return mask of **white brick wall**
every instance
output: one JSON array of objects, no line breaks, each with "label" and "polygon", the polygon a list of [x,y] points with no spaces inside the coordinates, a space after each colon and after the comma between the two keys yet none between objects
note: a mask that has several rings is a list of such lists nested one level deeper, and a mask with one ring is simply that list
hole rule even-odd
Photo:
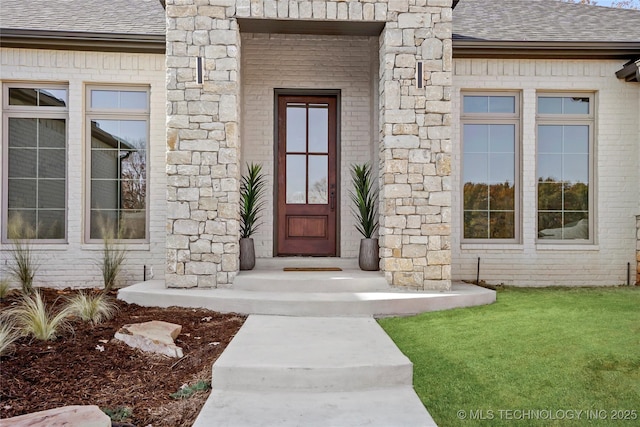
[{"label": "white brick wall", "polygon": [[[129,252],[123,270],[123,285],[143,280],[143,264],[152,267],[156,278],[163,278],[166,261],[165,251],[166,191],[165,162],[165,128],[166,116],[165,59],[164,55],[125,53],[107,53],[1,48],[0,53],[0,82],[56,82],[68,84],[69,94],[69,109],[67,143],[67,191],[68,219],[67,228],[68,240],[66,244],[44,244],[34,245],[40,264],[34,284],[58,287],[97,287],[102,285],[100,272],[94,261],[100,256],[101,245],[84,243],[84,205],[86,201],[84,160],[86,155],[84,110],[85,106],[85,86],[96,84],[109,84],[150,86],[150,128],[148,178],[149,227],[150,243],[128,245]],[[9,245],[2,245],[1,261],[2,275],[9,255],[6,251]]]},{"label": "white brick wall", "polygon": [[[525,286],[567,285],[572,286],[621,284],[626,282],[627,263],[635,260],[635,215],[640,213],[640,139],[639,116],[640,88],[637,83],[626,83],[616,78],[615,73],[625,61],[548,60],[456,59],[454,63],[453,89],[453,153],[452,272],[454,280],[475,280],[477,260],[481,256],[480,278],[490,283],[501,283]],[[520,244],[461,244],[461,213],[462,207],[460,173],[461,158],[460,141],[460,89],[503,90],[518,90],[522,92],[521,169],[522,189],[521,210],[522,238]],[[595,146],[595,243],[591,245],[560,245],[536,244],[535,155],[535,93],[543,90],[596,92]]]},{"label": "white brick wall", "polygon": [[273,241],[274,208],[272,187],[274,180],[274,88],[301,89],[341,89],[339,142],[340,148],[340,212],[339,217],[340,257],[356,257],[361,237],[355,229],[349,196],[351,164],[369,162],[375,172],[377,164],[373,151],[377,154],[377,122],[377,90],[371,85],[376,84],[378,38],[356,37],[250,34],[242,34],[242,131],[241,138],[243,171],[247,162],[260,162],[269,181],[262,226],[254,236],[257,257],[273,257]]}]

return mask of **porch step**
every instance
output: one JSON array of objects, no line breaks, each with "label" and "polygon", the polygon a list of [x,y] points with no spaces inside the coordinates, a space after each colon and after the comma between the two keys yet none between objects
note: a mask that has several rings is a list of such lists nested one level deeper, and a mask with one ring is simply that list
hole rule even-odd
[{"label": "porch step", "polygon": [[287,267],[336,267],[349,270],[350,269],[358,269],[358,258],[326,257],[300,257],[278,257],[256,258],[256,263],[255,270],[281,270]]},{"label": "porch step", "polygon": [[297,316],[373,316],[377,317],[392,316],[403,316],[432,311],[489,304],[495,302],[496,296],[495,291],[462,283],[454,283],[450,291],[434,291],[412,292],[395,289],[371,292],[280,292],[248,291],[231,288],[227,289],[192,288],[188,289],[166,288],[163,280],[151,280],[120,289],[117,297],[126,302],[146,306],[166,307],[175,306],[202,308],[225,313],[230,313]]},{"label": "porch step", "polygon": [[399,350],[373,318],[345,318],[269,316],[254,315],[249,317],[225,351],[213,365],[212,388],[230,390],[338,392],[404,386],[410,387],[412,383],[412,364]]},{"label": "porch step", "polygon": [[244,291],[285,292],[366,292],[391,290],[381,272],[364,271],[352,268],[341,271],[282,271],[282,269],[257,269],[250,271],[241,271],[234,280],[233,288]]},{"label": "porch step", "polygon": [[294,392],[280,391],[276,392],[213,390],[196,420],[194,427],[273,427],[325,427],[329,426],[370,427],[437,427],[434,421],[424,407],[411,386],[352,392]]}]

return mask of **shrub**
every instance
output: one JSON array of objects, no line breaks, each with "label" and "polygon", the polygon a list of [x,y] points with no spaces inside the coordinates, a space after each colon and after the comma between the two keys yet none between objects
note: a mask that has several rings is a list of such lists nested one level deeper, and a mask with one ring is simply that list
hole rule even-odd
[{"label": "shrub", "polygon": [[210,390],[211,386],[210,382],[202,380],[200,380],[196,383],[188,386],[186,384],[180,388],[177,392],[170,394],[170,397],[174,399],[185,399],[190,397],[198,391],[205,391]]},{"label": "shrub", "polygon": [[48,310],[39,291],[34,291],[33,295],[24,295],[16,307],[11,308],[6,312],[8,316],[15,321],[17,329],[24,335],[31,336],[36,339],[46,341],[52,340],[56,338],[60,330],[65,329],[69,327],[68,321],[69,311],[68,307],[63,308],[55,315]]},{"label": "shrub", "polygon": [[[104,292],[108,292],[114,288],[121,270],[121,268],[125,258],[127,249],[117,244],[111,228],[107,226],[102,227],[103,247],[101,259],[97,262],[102,273],[104,288]],[[120,234],[119,232],[117,238],[119,238]]]},{"label": "shrub", "polygon": [[4,299],[8,296],[11,291],[10,284],[8,279],[4,278],[5,279],[0,279],[0,300]]},{"label": "shrub", "polygon": [[262,170],[262,165],[252,163],[247,165],[247,175],[243,175],[240,188],[240,232],[242,238],[250,238],[255,232],[261,223],[258,223],[264,204],[263,198],[266,184]]},{"label": "shrub", "polygon": [[20,336],[20,335],[15,326],[10,320],[6,319],[2,319],[0,322],[0,356],[6,355],[10,353],[14,343]]},{"label": "shrub", "polygon": [[371,176],[371,168],[369,164],[364,164],[360,165],[356,164],[351,166],[351,173],[352,183],[354,190],[350,192],[351,199],[355,207],[352,211],[356,219],[356,229],[361,233],[364,238],[372,238],[378,227],[378,214],[377,210],[378,194],[377,190],[373,187],[373,180]]},{"label": "shrub", "polygon": [[113,317],[117,311],[117,306],[112,299],[104,294],[94,295],[88,292],[81,292],[73,297],[68,299],[67,306],[70,316],[76,316],[86,322],[90,322],[95,325],[100,323]]},{"label": "shrub", "polygon": [[35,237],[35,233],[32,226],[28,224],[19,216],[15,216],[10,221],[8,225],[8,235],[11,239],[11,247],[9,251],[14,263],[9,264],[7,268],[9,272],[15,279],[21,283],[23,293],[30,294],[33,292],[33,280],[38,267],[36,256],[34,254],[29,240]]}]

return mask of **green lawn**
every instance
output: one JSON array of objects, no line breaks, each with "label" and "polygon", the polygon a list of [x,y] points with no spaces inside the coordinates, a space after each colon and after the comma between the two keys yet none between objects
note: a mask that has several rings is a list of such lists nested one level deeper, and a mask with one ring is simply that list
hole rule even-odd
[{"label": "green lawn", "polygon": [[[498,292],[497,301],[494,305],[423,314],[415,317],[380,319],[380,324],[414,364],[414,384],[416,391],[436,422],[442,427],[461,426],[640,426],[640,287],[620,288],[542,289],[507,289]],[[621,417],[634,419],[624,421],[614,420]]]}]

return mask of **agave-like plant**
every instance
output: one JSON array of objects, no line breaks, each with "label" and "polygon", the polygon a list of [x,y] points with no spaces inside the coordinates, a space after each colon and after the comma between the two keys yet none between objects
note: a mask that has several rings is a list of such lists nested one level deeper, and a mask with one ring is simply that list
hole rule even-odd
[{"label": "agave-like plant", "polygon": [[260,225],[259,220],[261,211],[264,206],[263,196],[266,184],[262,172],[262,165],[252,163],[247,165],[247,174],[242,177],[240,189],[240,216],[241,218],[240,231],[242,238],[250,238]]},{"label": "agave-like plant", "polygon": [[77,316],[83,321],[90,322],[94,325],[101,323],[106,320],[111,319],[116,313],[118,308],[112,298],[102,293],[94,295],[89,292],[80,292],[67,300],[67,307],[71,316]]},{"label": "agave-like plant", "polygon": [[6,311],[7,315],[14,321],[17,328],[23,335],[31,336],[36,339],[46,341],[52,340],[56,338],[61,330],[69,328],[68,319],[70,312],[69,307],[64,307],[56,314],[51,313],[47,308],[39,291],[36,290],[32,295],[24,295],[18,305]]},{"label": "agave-like plant", "polygon": [[361,165],[357,164],[352,165],[351,170],[352,183],[354,188],[350,193],[351,198],[355,206],[352,211],[357,221],[356,228],[365,238],[372,238],[378,227],[378,214],[377,207],[378,195],[376,190],[374,190],[371,175],[371,169],[370,165],[365,163]]}]

